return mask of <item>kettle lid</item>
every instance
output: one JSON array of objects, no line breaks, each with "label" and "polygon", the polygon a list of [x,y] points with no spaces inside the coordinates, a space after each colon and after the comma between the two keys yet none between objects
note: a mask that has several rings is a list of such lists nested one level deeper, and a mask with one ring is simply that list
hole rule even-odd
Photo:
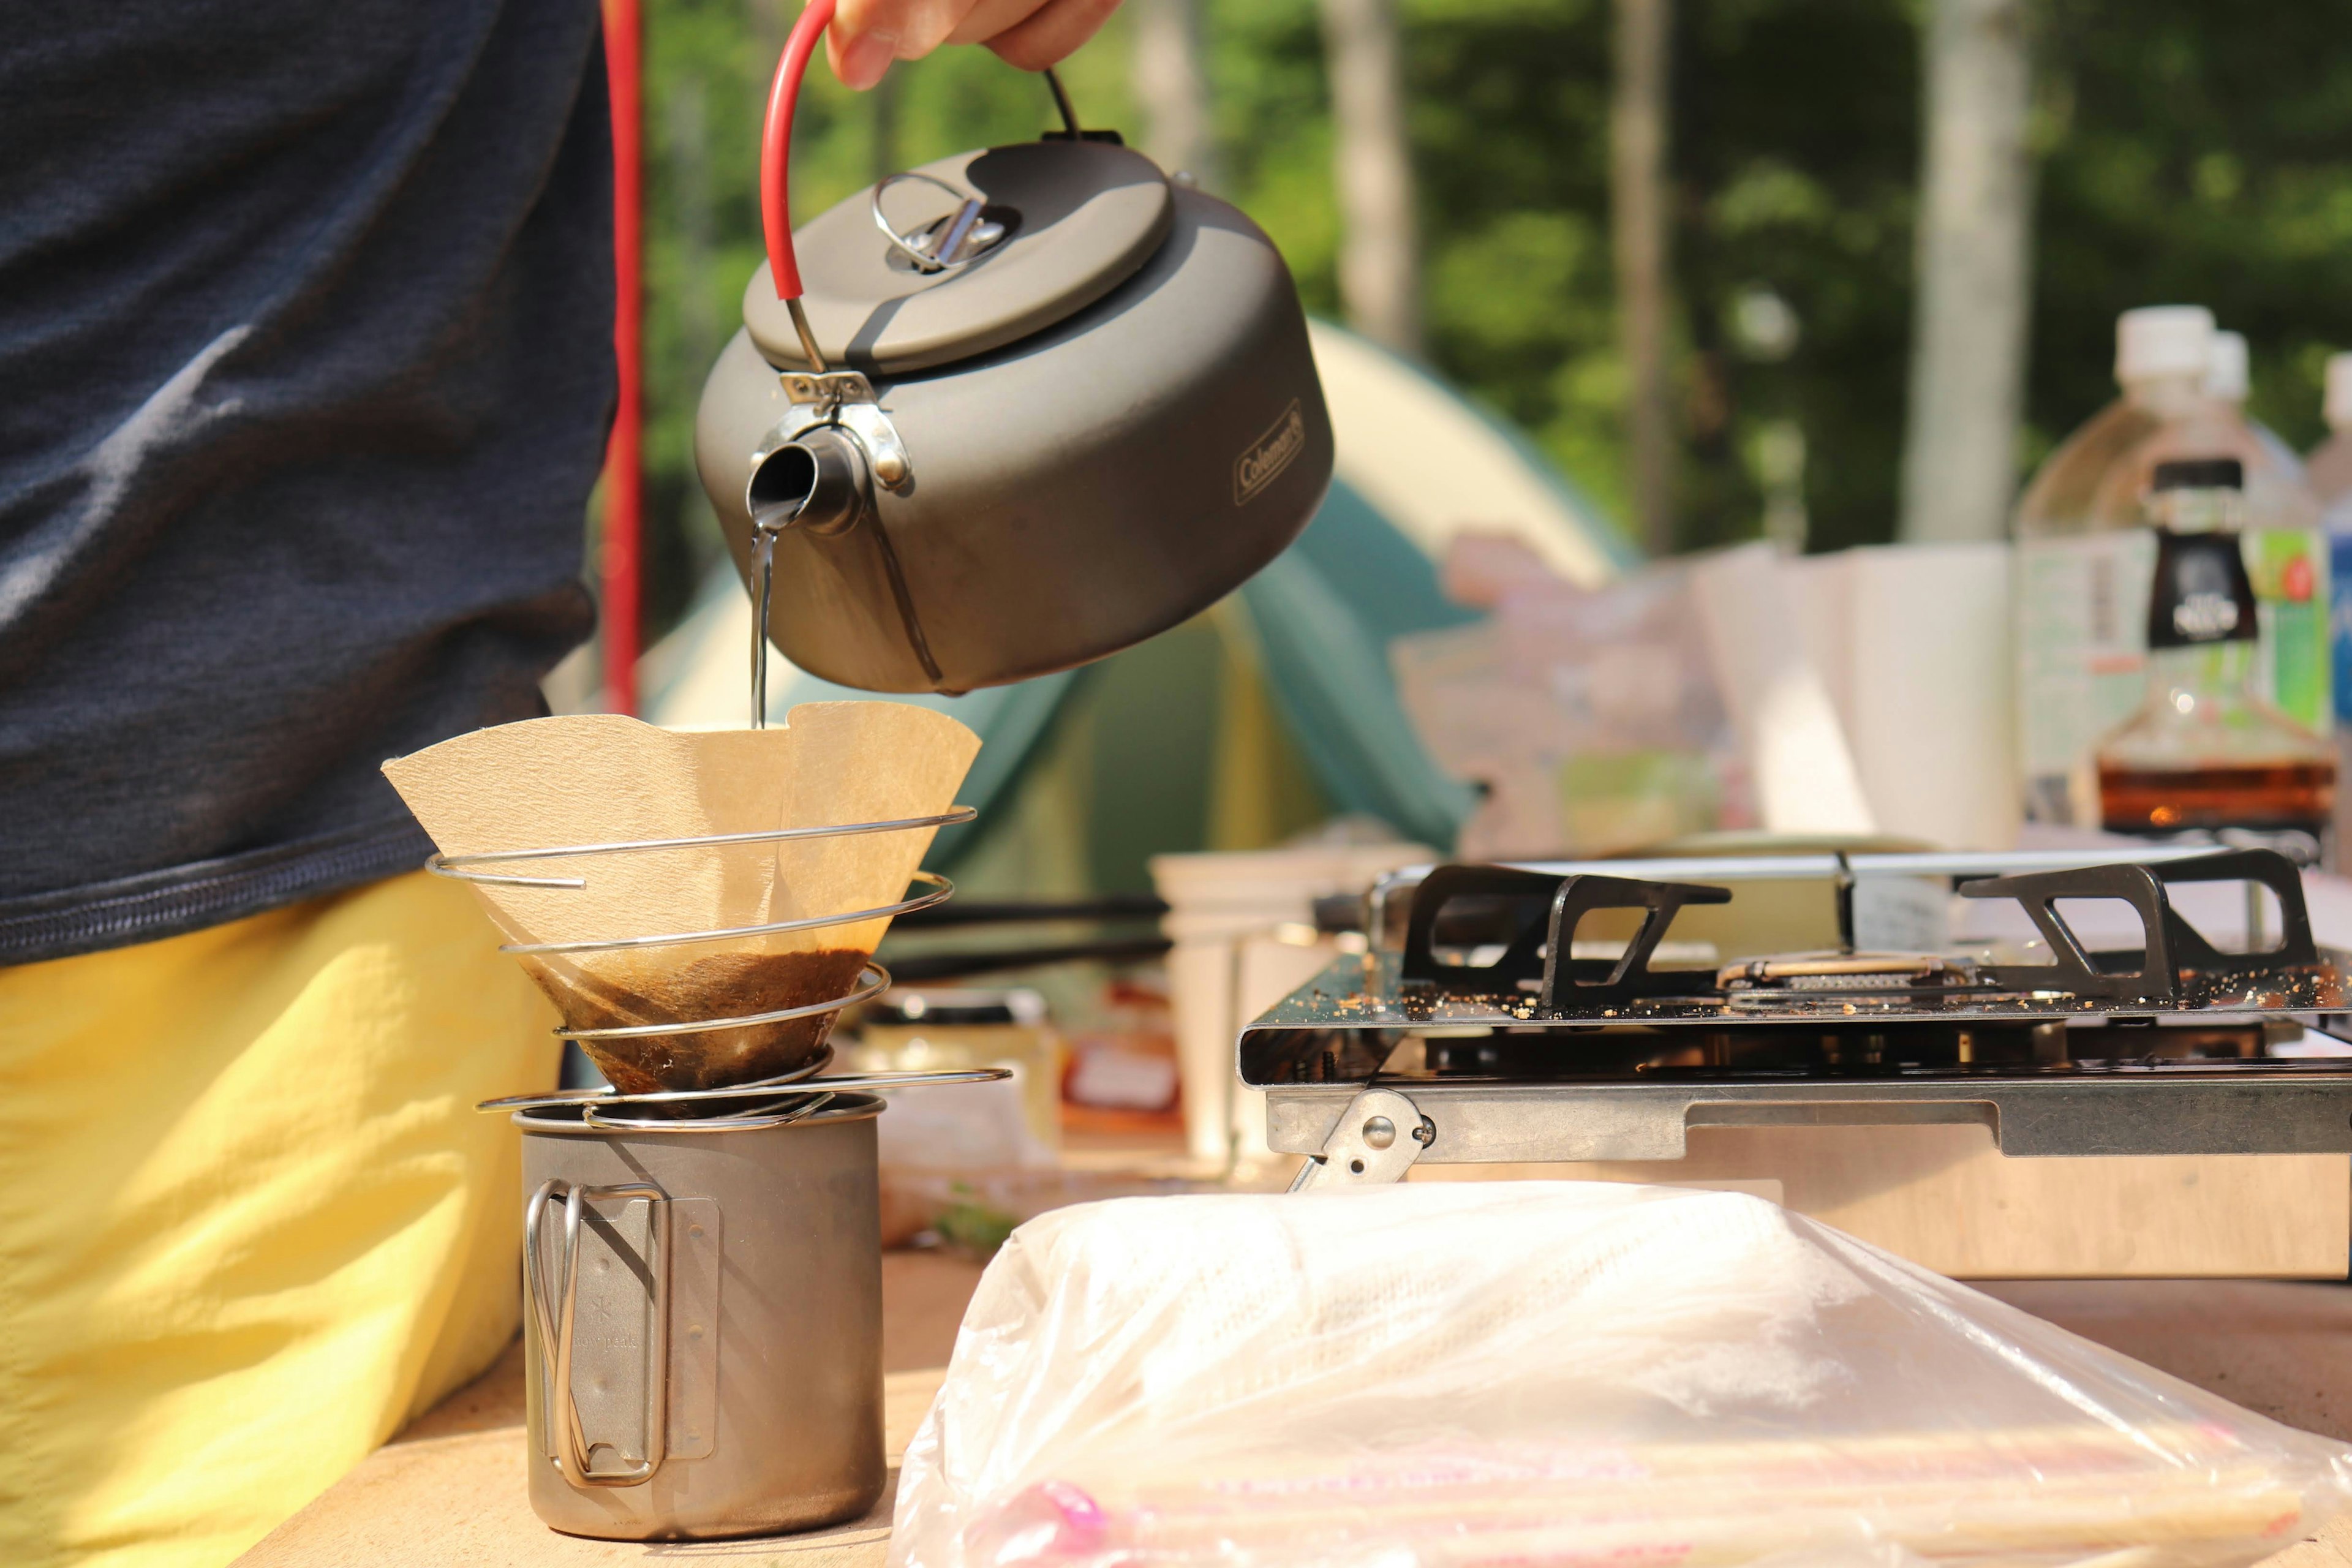
[{"label": "kettle lid", "polygon": [[[1161,245],[1172,225],[1173,201],[1166,177],[1150,159],[1127,148],[1095,141],[1051,140],[961,153],[880,181],[812,220],[793,237],[804,289],[802,304],[818,347],[830,363],[885,374],[913,372],[968,358],[1028,336],[1085,308],[1133,275]],[[750,334],[765,359],[779,368],[808,369],[796,330],[763,264],[746,286],[743,314]]]}]

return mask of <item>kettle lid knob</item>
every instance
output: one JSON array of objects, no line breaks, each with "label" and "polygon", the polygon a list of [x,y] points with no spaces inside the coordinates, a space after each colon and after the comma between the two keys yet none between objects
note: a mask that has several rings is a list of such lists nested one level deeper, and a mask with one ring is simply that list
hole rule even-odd
[{"label": "kettle lid knob", "polygon": [[[882,374],[903,374],[973,357],[1050,327],[1097,300],[1135,274],[1164,242],[1173,225],[1175,197],[1166,175],[1141,153],[1100,141],[1058,139],[968,152],[890,176],[845,200],[800,228],[793,237],[803,292],[799,302],[819,352],[829,362]],[[763,267],[751,276],[744,294],[745,326],[764,357],[781,371],[807,368],[808,358],[791,314]]]}]

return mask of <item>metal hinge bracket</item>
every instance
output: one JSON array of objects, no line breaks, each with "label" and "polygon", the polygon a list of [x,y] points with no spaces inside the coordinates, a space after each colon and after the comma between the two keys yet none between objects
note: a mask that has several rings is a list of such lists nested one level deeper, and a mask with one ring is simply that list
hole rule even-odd
[{"label": "metal hinge bracket", "polygon": [[818,374],[789,371],[779,377],[791,407],[785,416],[762,441],[753,458],[753,467],[810,428],[830,424],[847,431],[865,449],[874,479],[887,489],[902,493],[912,487],[911,465],[905,447],[869,380],[859,372],[845,371]]},{"label": "metal hinge bracket", "polygon": [[1350,1100],[1319,1153],[1309,1157],[1288,1190],[1297,1192],[1398,1183],[1436,1136],[1435,1124],[1405,1096],[1389,1089],[1366,1089]]}]

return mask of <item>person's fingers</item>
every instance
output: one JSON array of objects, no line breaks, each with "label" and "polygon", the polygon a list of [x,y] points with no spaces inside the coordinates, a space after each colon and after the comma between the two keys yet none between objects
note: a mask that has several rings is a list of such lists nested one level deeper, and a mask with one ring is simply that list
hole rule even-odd
[{"label": "person's fingers", "polygon": [[853,89],[863,91],[877,84],[897,55],[898,40],[896,34],[884,28],[852,36],[845,43],[841,33],[829,29],[826,40],[827,58],[836,78]]},{"label": "person's fingers", "polygon": [[984,39],[987,46],[1011,65],[1024,70],[1041,70],[1060,61],[1089,39],[1117,8],[1119,0],[1047,0],[1022,21]]},{"label": "person's fingers", "polygon": [[839,80],[859,91],[876,85],[894,59],[919,58],[947,40],[976,0],[841,0],[826,36],[827,58]]},{"label": "person's fingers", "polygon": [[1048,4],[1050,0],[975,0],[946,40],[955,44],[986,43],[1024,23]]},{"label": "person's fingers", "polygon": [[893,60],[918,58],[944,43],[983,43],[1017,68],[1034,70],[1056,63],[1091,37],[1116,7],[1119,0],[841,0],[826,39],[828,58],[838,79],[860,91],[878,82]]}]

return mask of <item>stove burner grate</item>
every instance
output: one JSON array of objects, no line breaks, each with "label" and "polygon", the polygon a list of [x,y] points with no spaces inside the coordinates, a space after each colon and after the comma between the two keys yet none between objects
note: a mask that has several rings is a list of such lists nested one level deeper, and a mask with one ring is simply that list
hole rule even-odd
[{"label": "stove burner grate", "polygon": [[[2307,1031],[2352,1033],[2346,978],[2352,958],[2316,947],[2294,866],[2273,850],[2250,850],[2018,872],[1998,857],[1884,857],[1921,862],[1885,874],[1949,876],[1964,898],[2015,900],[2048,946],[2052,962],[2037,964],[1927,952],[1793,953],[1688,968],[1658,958],[1676,913],[1733,900],[1729,887],[1591,870],[1450,865],[1422,874],[1398,949],[1383,948],[1376,903],[1373,952],[1344,959],[1243,1030],[1236,1057],[1243,1085],[1266,1091],[1271,1147],[1317,1156],[1309,1182],[1334,1180],[1330,1140],[1347,1142],[1376,1096],[1391,1122],[1409,1102],[1429,1137],[1348,1153],[1378,1180],[1413,1162],[1678,1159],[1693,1122],[1873,1124],[1960,1121],[1988,1124],[2004,1153],[2352,1152],[2352,1063],[2312,1050]],[[2174,908],[2171,889],[2222,881],[2267,889],[2277,911],[2275,943],[2224,952]],[[2071,900],[2120,900],[2139,917],[2139,945],[2117,952],[2093,948],[2066,916]],[[1623,947],[1600,947],[1578,923],[1594,911],[1614,911]],[[1675,874],[1768,880],[1736,862],[1684,863]]]}]

